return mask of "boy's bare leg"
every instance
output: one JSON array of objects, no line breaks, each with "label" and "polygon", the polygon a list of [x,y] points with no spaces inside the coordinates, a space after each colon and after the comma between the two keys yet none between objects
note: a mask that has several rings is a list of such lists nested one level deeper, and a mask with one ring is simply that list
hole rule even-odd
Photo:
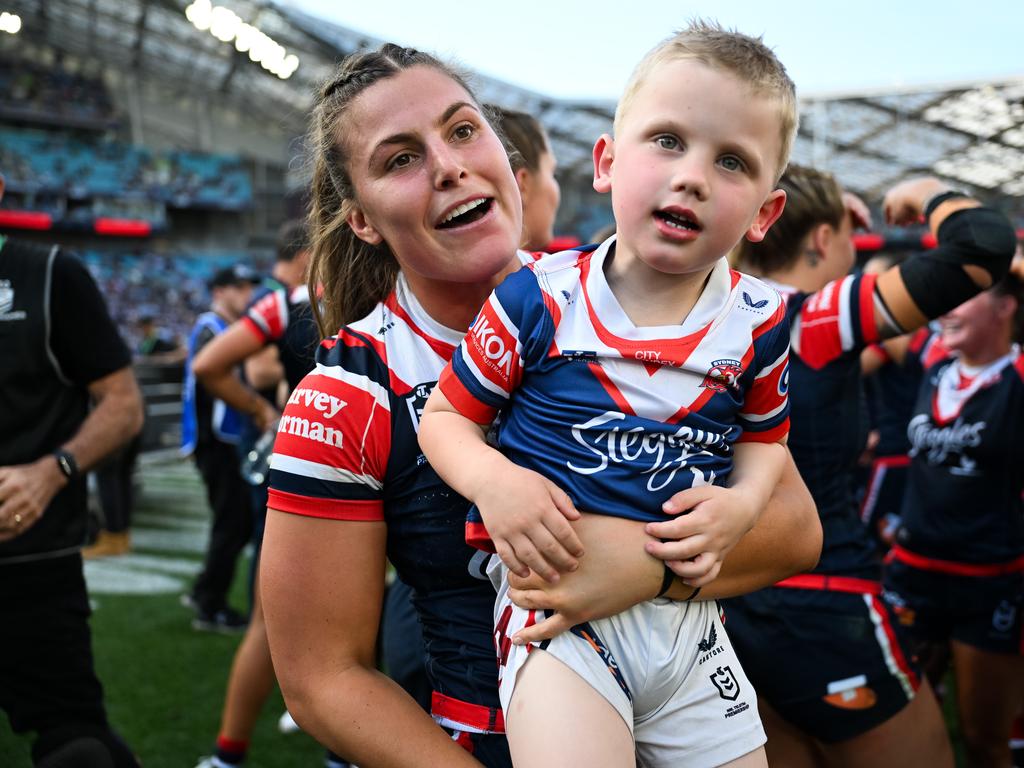
[{"label": "boy's bare leg", "polygon": [[634,745],[630,730],[618,712],[601,694],[570,668],[543,650],[536,649],[529,654],[529,659],[520,671],[506,717],[506,729],[512,758],[516,768],[547,768],[566,765],[585,765],[589,768],[633,768],[636,764]]}]

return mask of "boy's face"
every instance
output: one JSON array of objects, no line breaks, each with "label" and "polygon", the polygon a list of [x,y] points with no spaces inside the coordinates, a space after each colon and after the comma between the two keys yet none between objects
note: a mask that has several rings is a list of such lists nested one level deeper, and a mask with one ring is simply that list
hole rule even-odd
[{"label": "boy's face", "polygon": [[781,213],[786,193],[773,189],[781,145],[780,117],[776,102],[754,94],[738,78],[691,60],[676,60],[659,65],[640,87],[622,120],[616,140],[603,136],[594,149],[595,172],[594,189],[611,193],[618,234],[617,255],[635,256],[651,268],[663,273],[683,274],[705,269],[727,253],[744,235],[757,242]]}]

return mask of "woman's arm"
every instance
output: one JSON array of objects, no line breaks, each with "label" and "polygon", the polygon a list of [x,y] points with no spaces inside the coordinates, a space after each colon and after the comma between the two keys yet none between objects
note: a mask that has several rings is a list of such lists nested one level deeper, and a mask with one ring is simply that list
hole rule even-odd
[{"label": "woman's arm", "polygon": [[[981,209],[981,204],[972,198],[957,196],[943,201],[931,211],[926,224],[939,243],[935,249],[912,257],[880,274],[876,283],[875,320],[881,338],[888,338],[912,331],[962,303],[980,291],[989,288],[1006,274],[1014,251],[1015,237],[1012,227],[1004,217],[988,209]],[[883,203],[886,221],[893,226],[915,223],[924,217],[929,202],[950,188],[936,178],[922,178],[899,183],[888,192]]]},{"label": "woman's arm", "polygon": [[251,417],[260,430],[264,430],[277,419],[279,415],[273,405],[262,397],[235,375],[234,368],[263,348],[262,342],[241,322],[236,322],[205,345],[192,362],[194,375],[212,395],[222,400],[233,408]]},{"label": "woman's arm", "polygon": [[[615,615],[638,603],[655,597],[662,588],[666,560],[678,559],[684,553],[681,541],[662,542],[645,531],[643,523],[598,515],[587,515],[572,524],[587,551],[577,572],[565,574],[557,584],[549,584],[534,575],[524,580],[510,574],[510,596],[516,604],[529,609],[551,609],[556,612],[552,617],[519,633],[516,637],[530,642],[552,637],[583,621]],[[727,557],[717,578],[702,589],[698,599],[715,599],[735,596],[765,588],[789,576],[815,567],[822,547],[822,529],[814,503],[788,452],[782,477],[754,528],[744,536]],[[686,515],[655,525],[670,538],[688,535]],[[667,596],[684,600],[695,591],[677,578]]]},{"label": "woman's arm", "polygon": [[263,605],[274,667],[288,708],[296,721],[321,744],[366,768],[409,768],[480,765],[456,743],[396,684],[375,669],[375,647],[383,596],[386,529],[385,523],[326,520],[269,510],[260,573]]}]

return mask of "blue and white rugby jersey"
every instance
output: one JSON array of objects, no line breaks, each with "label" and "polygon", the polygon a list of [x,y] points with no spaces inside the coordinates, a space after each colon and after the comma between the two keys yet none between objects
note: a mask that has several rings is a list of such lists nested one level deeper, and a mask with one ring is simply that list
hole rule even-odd
[{"label": "blue and white rugby jersey", "polygon": [[[665,520],[661,505],[676,492],[690,487],[725,483],[732,468],[732,446],[737,440],[778,441],[788,432],[788,334],[784,305],[778,293],[758,280],[730,270],[724,258],[714,267],[701,297],[681,326],[635,327],[618,304],[605,279],[603,265],[613,238],[603,244],[546,257],[506,279],[492,294],[441,377],[440,387],[456,409],[479,424],[490,423],[500,411],[498,446],[514,463],[541,473],[565,491],[580,510],[646,521]],[[478,519],[469,519],[467,540],[486,549],[488,542]]]}]

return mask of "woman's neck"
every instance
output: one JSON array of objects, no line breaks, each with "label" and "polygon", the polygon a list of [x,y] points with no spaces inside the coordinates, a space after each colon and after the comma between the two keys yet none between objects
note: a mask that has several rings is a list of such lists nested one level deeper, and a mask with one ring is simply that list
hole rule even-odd
[{"label": "woman's neck", "polygon": [[972,368],[982,368],[999,359],[1009,353],[1012,347],[1009,336],[1003,337],[996,336],[980,340],[978,344],[970,350],[958,350],[960,364]]},{"label": "woman's neck", "polygon": [[464,331],[469,327],[492,291],[507,276],[521,267],[518,256],[514,256],[506,267],[489,281],[482,283],[463,283],[434,280],[411,272],[403,273],[410,289],[423,309],[433,320],[450,329]]}]

